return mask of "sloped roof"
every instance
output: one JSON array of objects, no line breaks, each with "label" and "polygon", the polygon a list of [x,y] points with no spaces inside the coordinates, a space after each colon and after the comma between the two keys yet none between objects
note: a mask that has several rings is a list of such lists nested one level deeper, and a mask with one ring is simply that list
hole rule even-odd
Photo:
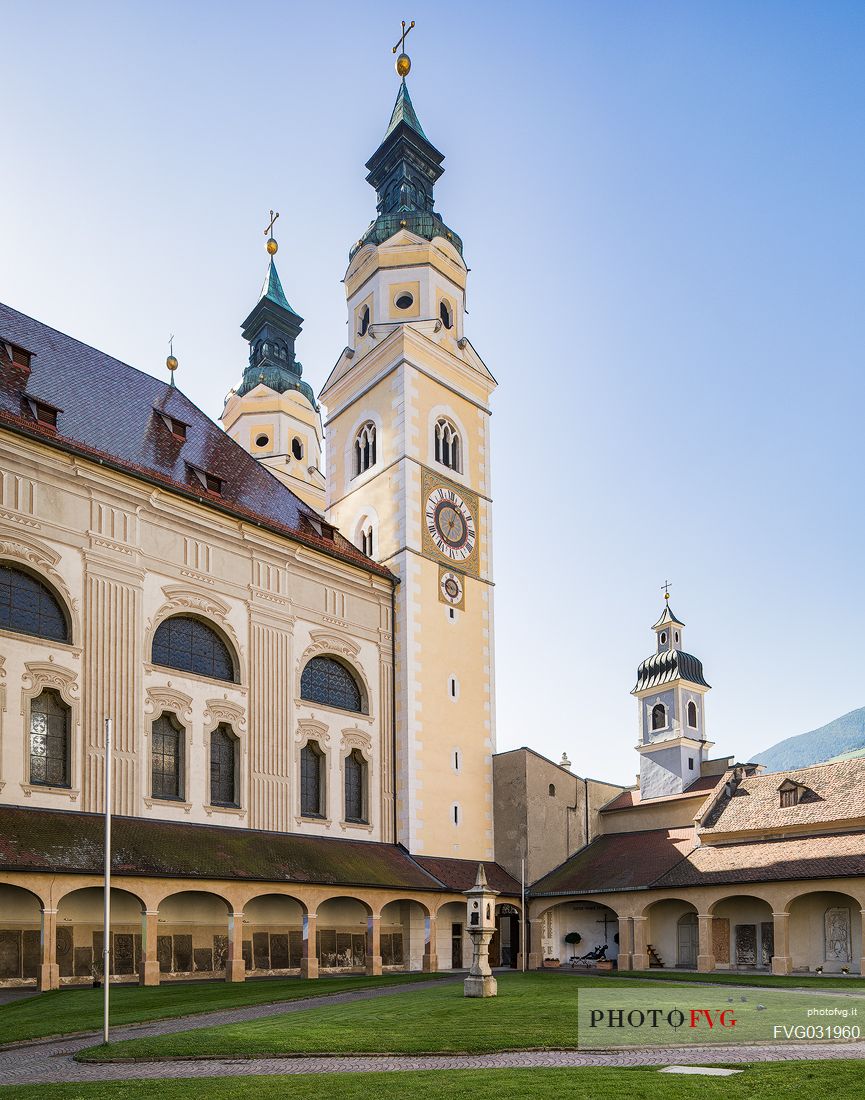
[{"label": "sloped roof", "polygon": [[648,799],[642,799],[638,788],[630,789],[622,792],[601,808],[600,813],[606,813],[635,808],[639,806],[648,806],[691,798],[700,795],[706,796],[710,791],[714,790],[724,778],[724,773],[719,774],[700,776],[682,792]]},{"label": "sloped roof", "polygon": [[422,136],[425,140],[429,141],[424,132],[410,97],[405,78],[400,85],[390,121],[386,131],[384,140],[397,128],[400,122],[404,122]]},{"label": "sloped roof", "polygon": [[[332,539],[318,535],[307,519],[319,516],[203,413],[180,390],[0,303],[0,338],[33,353],[30,371],[0,363],[0,426],[120,470],[132,476],[205,503],[215,509],[255,523],[327,554],[391,579],[392,573],[368,558],[337,532]],[[60,409],[56,430],[33,419],[24,394]],[[154,409],[187,424],[186,439],[175,438]],[[195,467],[222,480],[221,493],[203,488],[194,472]]]},{"label": "sloped roof", "polygon": [[709,688],[710,686],[704,677],[702,662],[694,656],[683,651],[672,649],[658,652],[645,659],[638,667],[636,684],[631,693],[649,689],[653,689],[678,679]]},{"label": "sloped roof", "polygon": [[[702,824],[701,835],[787,828],[791,826],[820,826],[865,817],[865,758],[860,757],[793,770],[742,776],[731,796],[723,795]],[[805,798],[796,805],[784,807],[780,805],[779,788],[787,778],[808,789]]]},{"label": "sloped roof", "polygon": [[865,832],[858,832],[712,845],[703,845],[690,852],[668,872],[652,884],[655,888],[696,886],[857,876],[865,875]]},{"label": "sloped roof", "polygon": [[589,893],[623,890],[647,889],[668,872],[696,846],[696,834],[692,827],[606,834],[598,837],[568,860],[532,885],[530,895]]},{"label": "sloped roof", "polygon": [[[478,861],[414,858],[399,845],[366,841],[117,816],[112,819],[112,871],[117,875],[218,879],[388,888],[429,891],[461,891],[467,874],[473,884]],[[41,870],[59,873],[102,874],[104,817],[100,814],[0,806],[0,869],[10,871]],[[492,887],[511,894],[520,892],[513,879],[494,862],[484,863]]]},{"label": "sloped roof", "polygon": [[415,855],[413,860],[450,889],[456,892],[462,892],[474,885],[477,872],[478,862],[482,862],[489,886],[500,893],[512,895],[520,893],[520,884],[511,875],[495,862]]}]

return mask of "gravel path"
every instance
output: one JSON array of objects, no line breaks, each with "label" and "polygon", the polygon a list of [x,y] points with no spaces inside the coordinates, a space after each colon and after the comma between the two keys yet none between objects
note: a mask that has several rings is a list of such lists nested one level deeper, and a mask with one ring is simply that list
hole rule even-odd
[{"label": "gravel path", "polygon": [[[99,1032],[73,1037],[35,1040],[0,1049],[0,1084],[11,1085],[62,1082],[78,1083],[135,1079],[183,1078],[322,1073],[353,1073],[390,1071],[601,1066],[650,1066],[766,1062],[800,1059],[865,1059],[865,1043],[794,1043],[765,1046],[703,1046],[603,1051],[532,1051],[470,1055],[416,1055],[310,1056],[210,1059],[189,1059],[127,1063],[80,1064],[74,1061],[74,1053],[100,1041]],[[113,1040],[160,1035],[302,1011],[320,1006],[374,999],[418,988],[409,984],[290,1001],[200,1014],[193,1016],[112,1028]]]}]

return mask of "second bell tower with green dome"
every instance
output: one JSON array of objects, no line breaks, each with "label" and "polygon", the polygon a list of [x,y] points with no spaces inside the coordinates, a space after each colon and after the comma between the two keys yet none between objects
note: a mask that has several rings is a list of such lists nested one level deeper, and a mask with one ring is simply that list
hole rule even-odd
[{"label": "second bell tower with green dome", "polygon": [[[295,342],[301,331],[303,319],[291,306],[284,292],[274,259],[278,246],[274,236],[268,236],[267,248],[270,259],[258,300],[242,325],[243,338],[249,343],[249,358],[240,384],[228,394],[221,419],[227,433],[267,467],[302,499],[321,513],[325,504],[325,482],[321,469],[322,433],[319,409],[312,388],[302,378],[302,364],[296,359]],[[270,232],[278,215],[271,212],[271,222],[265,233]]]}]

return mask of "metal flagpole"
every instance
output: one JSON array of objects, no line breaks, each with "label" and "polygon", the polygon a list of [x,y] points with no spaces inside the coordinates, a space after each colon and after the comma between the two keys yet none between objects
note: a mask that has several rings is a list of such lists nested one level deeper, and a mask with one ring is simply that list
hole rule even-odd
[{"label": "metal flagpole", "polygon": [[103,956],[104,1019],[103,1026],[103,1043],[109,1043],[109,1002],[110,980],[110,888],[111,866],[111,806],[112,784],[112,719],[105,719],[105,790],[104,794],[105,816],[105,824],[104,903]]},{"label": "metal flagpole", "polygon": [[526,903],[525,892],[525,858],[521,858],[521,921],[520,925],[521,935],[521,945],[522,971],[525,972],[526,968],[526,914],[525,907]]}]

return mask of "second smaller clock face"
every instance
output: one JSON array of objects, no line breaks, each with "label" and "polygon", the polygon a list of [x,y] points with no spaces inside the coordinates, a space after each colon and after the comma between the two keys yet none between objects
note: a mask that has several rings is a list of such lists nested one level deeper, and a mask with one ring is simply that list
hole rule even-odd
[{"label": "second smaller clock face", "polygon": [[440,591],[443,601],[453,606],[457,606],[461,605],[463,598],[463,584],[459,576],[452,572],[442,572],[440,579]]},{"label": "second smaller clock face", "polygon": [[425,519],[430,536],[439,552],[454,561],[465,561],[471,554],[474,548],[476,537],[475,521],[469,508],[456,492],[451,489],[440,486],[432,490],[427,499],[425,510]]}]

